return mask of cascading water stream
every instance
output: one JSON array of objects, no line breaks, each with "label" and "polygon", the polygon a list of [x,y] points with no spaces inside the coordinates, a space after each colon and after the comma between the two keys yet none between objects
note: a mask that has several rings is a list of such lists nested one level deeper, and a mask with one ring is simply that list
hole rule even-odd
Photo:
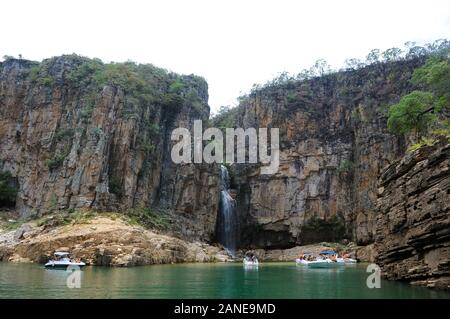
[{"label": "cascading water stream", "polygon": [[221,188],[219,208],[217,223],[217,237],[218,241],[222,244],[233,257],[235,252],[238,232],[237,231],[236,202],[232,197],[229,192],[230,186],[230,179],[227,168],[221,164]]}]

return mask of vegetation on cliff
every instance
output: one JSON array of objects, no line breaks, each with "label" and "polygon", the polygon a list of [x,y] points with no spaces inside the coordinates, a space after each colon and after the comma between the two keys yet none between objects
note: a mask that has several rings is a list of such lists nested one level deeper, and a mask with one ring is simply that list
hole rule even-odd
[{"label": "vegetation on cliff", "polygon": [[[93,207],[106,210],[122,208],[132,220],[152,228],[166,228],[169,223],[168,215],[161,208],[177,211],[177,223],[189,237],[201,233],[202,239],[212,239],[214,219],[211,214],[217,207],[217,189],[212,171],[171,166],[169,150],[170,130],[175,126],[188,125],[193,118],[203,118],[208,113],[206,83],[199,77],[177,75],[151,65],[142,65],[131,62],[107,63],[74,55],[45,60],[39,63],[10,58],[0,64],[0,98],[7,95],[3,92],[24,91],[13,99],[4,99],[5,110],[16,110],[17,118],[13,118],[5,112],[8,128],[2,141],[12,151],[1,158],[11,167],[16,167],[22,183],[19,191],[21,211],[42,214],[61,211],[69,207]],[[282,150],[287,157],[278,177],[262,180],[256,177],[237,173],[236,188],[243,207],[239,214],[247,216],[248,241],[243,243],[271,247],[283,247],[296,244],[308,231],[333,237],[326,240],[338,240],[348,236],[363,244],[371,243],[374,220],[375,177],[381,166],[400,154],[398,146],[402,140],[386,132],[387,105],[398,102],[403,95],[411,93],[407,105],[412,99],[426,105],[441,105],[447,73],[441,71],[449,62],[441,59],[430,64],[426,60],[431,54],[449,45],[448,41],[440,41],[423,48],[410,44],[407,51],[394,48],[385,51],[371,50],[365,62],[350,58],[341,70],[334,70],[323,60],[318,60],[311,68],[296,75],[283,74],[262,86],[255,86],[248,96],[241,97],[241,108],[223,107],[211,121],[215,127],[253,126],[261,124],[280,128]],[[33,161],[37,165],[13,160],[18,153]],[[423,118],[436,116],[437,107]],[[251,112],[245,113],[245,107],[254,107]],[[143,203],[147,207],[143,210],[136,208]],[[26,131],[26,127],[35,127],[36,131]],[[343,215],[337,221],[330,217]],[[19,65],[12,73],[12,64]],[[423,65],[422,71],[412,71]],[[421,80],[409,82],[410,77]],[[410,92],[421,89],[420,94]],[[313,216],[323,216],[319,221]],[[26,145],[38,145],[32,149]],[[310,240],[325,240],[321,237]]]},{"label": "vegetation on cliff", "polygon": [[[208,238],[214,223],[213,219],[203,222],[217,206],[214,185],[215,178],[207,167],[176,167],[170,160],[171,132],[174,127],[190,127],[195,119],[207,120],[209,113],[207,83],[200,77],[192,75],[179,75],[152,65],[129,62],[119,63],[106,63],[73,54],[55,57],[38,62],[30,61],[21,58],[7,57],[0,64],[0,137],[1,141],[0,170],[9,172],[17,182],[15,193],[6,187],[9,183],[1,183],[2,198],[8,196],[17,214],[10,219],[40,218],[50,214],[57,214],[70,219],[72,208],[90,208],[100,211],[120,211],[134,222],[156,229],[168,229],[169,219],[174,215],[195,211],[197,220],[182,216],[186,221],[179,233],[188,232],[198,237]],[[180,179],[196,182],[180,186]],[[208,176],[208,183],[200,180]]]},{"label": "vegetation on cliff", "polygon": [[169,230],[170,226],[170,220],[165,212],[158,210],[152,209],[145,207],[141,207],[137,208],[133,208],[126,211],[125,214],[129,219],[132,224],[138,224],[143,226],[148,229]]},{"label": "vegetation on cliff", "polygon": [[[53,86],[64,85],[78,91],[82,105],[80,111],[80,117],[85,126],[90,123],[100,99],[101,93],[105,86],[110,86],[122,91],[124,96],[124,107],[121,112],[126,119],[140,118],[143,109],[148,108],[154,111],[161,107],[181,108],[184,98],[180,92],[176,105],[166,103],[167,96],[171,95],[170,88],[173,83],[181,82],[180,76],[150,65],[137,64],[133,62],[117,63],[110,63],[106,64],[97,59],[90,59],[73,54],[44,60],[40,63],[34,63],[29,72],[29,78],[31,83],[36,86],[42,86],[50,88]],[[50,171],[54,171],[60,168],[68,156],[71,149],[69,142],[80,128],[70,128],[60,128],[54,133],[55,144],[64,144],[64,147],[56,147],[53,156],[45,161]],[[155,123],[156,119],[152,114],[145,114],[142,120],[143,128],[137,147],[149,156],[154,150],[160,123]],[[121,187],[122,181],[116,176],[111,176],[110,183],[111,193],[122,196]],[[94,127],[87,132],[83,128],[82,135],[90,134],[99,140],[103,134],[102,127]]]},{"label": "vegetation on cliff", "polygon": [[211,126],[219,128],[232,128],[236,126],[237,119],[238,109],[237,107],[223,106],[221,106],[216,114],[212,117],[211,122]]},{"label": "vegetation on cliff", "polygon": [[[212,120],[217,123],[233,122],[232,126],[247,127],[278,127],[280,131],[280,156],[283,160],[275,177],[263,178],[258,175],[258,167],[253,168],[234,165],[239,203],[238,212],[242,219],[242,244],[247,245],[256,244],[266,247],[284,247],[308,240],[315,241],[328,240],[329,233],[338,234],[334,240],[349,238],[361,245],[373,243],[376,223],[377,176],[382,168],[405,153],[406,137],[388,132],[387,122],[389,105],[400,102],[401,97],[421,88],[417,84],[410,82],[415,70],[423,66],[431,55],[449,46],[449,41],[441,40],[422,48],[409,43],[406,50],[392,49],[383,52],[374,49],[369,53],[365,62],[350,60],[342,70],[334,70],[322,59],[310,69],[295,75],[283,74],[263,85],[255,86],[249,94],[240,98],[239,106],[234,109],[224,108]],[[329,222],[332,216],[342,216],[340,222],[327,225],[329,231],[308,231],[308,226],[320,228],[315,216],[322,222]],[[308,233],[315,233],[317,237],[308,239]]]},{"label": "vegetation on cliff", "polygon": [[[309,69],[305,69],[296,74],[291,74],[287,72],[283,72],[273,79],[262,85],[256,83],[251,90],[250,95],[257,93],[260,90],[268,88],[278,88],[301,81],[309,80],[315,78],[324,76],[329,74],[342,73],[362,69],[368,66],[375,66],[383,68],[392,62],[410,60],[425,57],[440,51],[450,46],[450,41],[441,39],[424,46],[419,46],[414,42],[407,42],[404,49],[396,48],[391,48],[382,52],[378,49],[371,50],[366,57],[365,61],[353,58],[347,59],[344,63],[344,67],[337,69],[332,68],[324,59],[317,60]],[[244,95],[241,99],[247,98]]]},{"label": "vegetation on cliff", "polygon": [[[348,72],[352,72],[366,68],[370,66],[380,70],[389,68],[392,63],[400,61],[407,61],[417,59],[423,60],[430,56],[436,56],[429,60],[422,70],[417,72],[412,81],[413,85],[420,86],[424,84],[430,85],[442,92],[445,87],[445,77],[449,78],[444,71],[446,62],[442,60],[443,52],[447,52],[450,45],[450,41],[441,39],[428,44],[424,46],[419,46],[414,42],[409,42],[405,43],[405,48],[391,48],[382,52],[378,49],[371,50],[366,57],[365,61],[355,58],[345,59],[344,66],[339,69],[334,69],[323,59],[319,59],[308,69],[304,69],[296,74],[291,74],[287,72],[283,72],[271,80],[263,84],[254,84],[249,94],[237,98],[241,102],[265,90],[278,90],[284,88],[291,89],[303,82],[316,78],[332,75],[339,77],[345,82],[345,77]],[[227,125],[236,125],[238,111],[238,107],[222,106],[212,119],[212,123],[219,127]],[[286,95],[286,104],[296,108],[302,107],[303,102],[308,95],[306,93],[307,86],[305,82],[305,94],[302,96],[291,92]],[[400,80],[395,78],[395,73],[389,74],[389,81]],[[441,59],[436,65],[435,61],[439,56]],[[353,90],[348,84],[347,90]],[[419,97],[426,100],[427,96]],[[430,82],[440,81],[440,84]],[[442,98],[440,104],[445,103]],[[312,113],[315,110],[307,110]],[[366,72],[371,72],[368,68]]]},{"label": "vegetation on cliff", "polygon": [[450,55],[450,47],[445,48],[436,52],[429,57],[424,65],[416,69],[411,78],[411,82],[420,90],[416,90],[402,97],[398,103],[391,106],[389,110],[388,127],[392,132],[399,134],[406,134],[413,133],[416,144],[411,145],[410,150],[414,150],[423,145],[430,145],[434,143],[436,136],[450,134],[450,65],[449,61]]},{"label": "vegetation on cliff", "polygon": [[[151,64],[140,64],[130,61],[119,63],[104,63],[98,59],[91,59],[74,54],[60,57],[51,58],[35,64],[30,70],[30,78],[33,82],[45,85],[50,85],[56,82],[55,75],[52,71],[63,58],[65,64],[71,65],[65,78],[75,86],[83,90],[88,90],[94,88],[98,90],[105,85],[111,85],[120,88],[130,95],[130,105],[152,103],[163,103],[163,100],[174,94],[179,95],[182,99],[195,98],[196,92],[192,87],[184,84],[182,76],[154,66]],[[192,75],[192,82],[204,82],[204,79]],[[161,95],[161,91],[166,93]],[[14,59],[10,57],[6,59]]]}]

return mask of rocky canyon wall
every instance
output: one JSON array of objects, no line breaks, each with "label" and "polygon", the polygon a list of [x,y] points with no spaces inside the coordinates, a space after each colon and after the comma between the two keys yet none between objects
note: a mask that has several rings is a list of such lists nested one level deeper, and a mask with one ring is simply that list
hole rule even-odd
[{"label": "rocky canyon wall", "polygon": [[233,186],[237,191],[237,198],[241,232],[240,245],[270,248],[286,248],[305,243],[323,241],[333,241],[347,238],[363,245],[373,242],[376,224],[377,180],[382,168],[403,154],[405,147],[404,139],[388,133],[386,127],[388,106],[413,89],[409,81],[412,71],[424,61],[419,59],[389,63],[379,63],[354,71],[340,72],[303,81],[285,81],[256,90],[241,101],[237,116],[237,127],[280,127],[280,169],[275,175],[259,175],[259,166],[246,164],[232,165]]},{"label": "rocky canyon wall", "polygon": [[208,240],[213,236],[218,202],[219,171],[217,166],[202,165],[174,165],[170,158],[172,142],[169,137],[174,127],[185,127],[191,129],[194,119],[208,120],[209,114],[207,83],[197,76],[180,76],[149,65],[119,64],[105,65],[99,61],[72,55],[53,58],[39,63],[18,59],[9,59],[0,64],[0,172],[10,172],[18,181],[18,192],[15,205],[21,216],[39,216],[48,212],[68,208],[91,207],[101,210],[123,210],[139,206],[150,207],[173,217],[173,226],[185,236]]},{"label": "rocky canyon wall", "polygon": [[376,262],[381,266],[383,275],[389,279],[401,280],[431,287],[439,287],[448,289],[450,285],[450,144],[445,140],[433,147],[424,147],[387,167],[379,179],[379,195],[378,202],[379,214],[377,220],[375,247],[378,253]]},{"label": "rocky canyon wall", "polygon": [[[90,207],[100,210],[124,210],[144,206],[170,217],[173,229],[184,236],[207,241],[214,240],[218,205],[220,170],[218,165],[195,164],[177,165],[170,160],[172,130],[177,127],[192,128],[194,119],[208,120],[209,115],[207,83],[196,76],[181,76],[149,65],[109,64],[72,55],[53,58],[39,63],[18,59],[8,59],[0,65],[0,172],[10,172],[17,181],[18,189],[15,206],[23,217],[71,208]],[[404,155],[405,139],[389,134],[386,129],[387,107],[414,89],[409,81],[413,70],[424,62],[422,58],[395,62],[377,63],[358,70],[334,73],[302,81],[280,81],[256,90],[241,100],[233,125],[242,128],[276,127],[280,128],[280,169],[275,175],[260,175],[258,165],[240,164],[229,167],[231,178],[231,192],[236,199],[239,224],[238,247],[285,248],[314,242],[350,239],[361,245],[373,243],[375,239],[377,214],[377,184],[382,168]]]}]

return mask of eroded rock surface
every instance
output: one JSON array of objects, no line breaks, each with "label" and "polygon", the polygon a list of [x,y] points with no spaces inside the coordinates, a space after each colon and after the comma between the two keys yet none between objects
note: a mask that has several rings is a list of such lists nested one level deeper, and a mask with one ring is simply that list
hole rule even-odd
[{"label": "eroded rock surface", "polygon": [[[190,262],[204,262],[225,261],[230,258],[221,248],[195,241],[189,242],[166,235],[156,233],[145,229],[140,226],[133,226],[120,219],[113,219],[105,217],[98,217],[79,224],[73,224],[46,229],[31,224],[13,231],[3,233],[0,237],[0,260],[15,262],[29,262],[44,263],[50,259],[56,250],[71,251],[73,258],[80,258],[89,265],[114,266],[124,267],[155,264]],[[22,234],[19,240],[14,234]]]},{"label": "eroded rock surface", "polygon": [[[16,207],[22,217],[37,216],[53,211],[71,208],[94,208],[100,210],[122,210],[138,206],[151,207],[162,211],[166,209],[180,217],[180,231],[185,237],[210,240],[213,234],[218,203],[218,191],[219,171],[217,166],[205,165],[175,165],[170,158],[171,147],[175,142],[170,139],[172,129],[179,127],[191,128],[195,119],[207,120],[209,113],[207,83],[199,77],[175,75],[152,66],[141,66],[137,75],[129,71],[128,80],[121,80],[122,73],[110,75],[111,79],[100,85],[95,82],[99,76],[92,69],[100,64],[95,61],[72,55],[53,58],[39,63],[11,58],[0,64],[0,171],[11,172],[18,181],[18,191]],[[120,80],[126,83],[122,86],[113,84]],[[111,72],[118,72],[115,67]]]},{"label": "eroded rock surface", "polygon": [[381,266],[383,275],[388,279],[401,280],[430,287],[450,288],[450,144],[444,142],[434,147],[424,147],[387,167],[379,181],[378,215],[375,246],[378,253],[377,262]]},{"label": "eroded rock surface", "polygon": [[[281,149],[279,171],[273,175],[260,175],[258,165],[233,165],[233,187],[238,190],[237,198],[242,230],[241,241],[244,245],[271,248],[287,248],[312,242],[335,241],[345,237],[362,245],[371,244],[374,239],[376,222],[377,180],[382,168],[401,156],[405,149],[404,140],[387,132],[387,106],[398,101],[402,95],[413,89],[408,81],[414,68],[422,61],[412,60],[400,62],[375,65],[355,71],[332,74],[301,82],[278,84],[257,90],[241,102],[238,117],[239,126],[246,128],[273,127],[280,129]],[[315,230],[306,231],[305,227],[311,219],[328,221],[334,217],[345,228],[342,234],[333,234],[338,230],[328,231]]]}]

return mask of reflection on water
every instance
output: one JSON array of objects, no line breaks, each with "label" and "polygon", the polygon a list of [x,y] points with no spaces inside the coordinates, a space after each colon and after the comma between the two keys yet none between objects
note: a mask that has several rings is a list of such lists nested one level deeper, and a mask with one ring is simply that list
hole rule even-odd
[{"label": "reflection on water", "polygon": [[380,289],[369,289],[366,285],[366,265],[356,265],[330,268],[314,269],[298,266],[293,263],[264,263],[256,267],[244,267],[241,263],[231,264],[195,264],[159,265],[131,268],[86,267],[81,273],[81,289],[67,289],[66,281],[69,273],[63,270],[46,270],[41,265],[0,263],[0,298],[450,298],[449,293],[411,286],[402,283],[383,281]]}]

